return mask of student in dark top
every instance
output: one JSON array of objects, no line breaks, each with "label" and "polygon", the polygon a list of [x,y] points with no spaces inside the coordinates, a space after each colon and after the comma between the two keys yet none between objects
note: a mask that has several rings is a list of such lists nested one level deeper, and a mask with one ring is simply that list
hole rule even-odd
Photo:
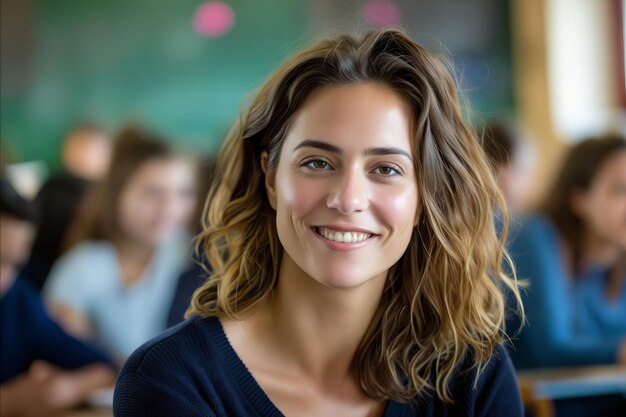
[{"label": "student in dark top", "polygon": [[[183,321],[185,313],[189,306],[194,292],[203,284],[210,272],[209,268],[201,266],[206,263],[201,260],[199,254],[202,253],[202,248],[196,247],[188,267],[179,277],[173,299],[168,313],[167,326],[170,327]],[[198,186],[197,190],[198,194],[196,211],[193,215],[190,228],[197,232],[201,231],[202,214],[209,202],[206,199],[209,190],[215,176],[215,159],[212,157],[208,157],[200,164]]]},{"label": "student in dark top", "polygon": [[141,347],[129,358],[118,379],[114,400],[114,416],[405,416],[428,415],[481,416],[522,416],[522,408],[512,366],[502,345],[504,312],[502,285],[517,294],[516,282],[502,273],[504,241],[498,239],[492,219],[495,208],[505,204],[474,134],[463,123],[453,80],[439,59],[394,28],[372,32],[360,40],[347,36],[321,41],[290,59],[268,79],[237,126],[230,132],[218,159],[218,173],[201,238],[213,274],[194,295],[190,319]]},{"label": "student in dark top", "polygon": [[59,326],[50,319],[35,289],[29,281],[16,276],[19,266],[27,259],[35,232],[36,217],[34,207],[18,195],[6,181],[0,179],[1,187],[0,210],[0,394],[0,415],[8,417],[15,415],[45,416],[76,405],[84,401],[95,389],[113,386],[115,375],[108,358],[103,354],[63,332]]},{"label": "student in dark top", "polygon": [[111,140],[105,132],[93,124],[81,124],[70,131],[64,140],[62,152],[63,170],[53,175],[44,183],[35,200],[42,220],[33,245],[30,259],[24,269],[24,275],[34,284],[38,291],[42,288],[53,264],[62,253],[68,236],[90,194],[93,184],[97,182],[105,175],[109,162],[111,150]]}]

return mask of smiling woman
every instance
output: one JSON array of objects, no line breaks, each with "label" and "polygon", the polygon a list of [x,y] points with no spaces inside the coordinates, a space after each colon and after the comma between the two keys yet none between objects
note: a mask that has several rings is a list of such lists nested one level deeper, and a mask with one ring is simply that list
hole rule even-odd
[{"label": "smiling woman", "polygon": [[502,347],[504,314],[503,287],[518,297],[516,282],[501,272],[506,253],[494,227],[493,214],[506,208],[476,139],[463,122],[453,80],[441,60],[396,29],[385,29],[369,33],[361,41],[347,36],[321,41],[289,60],[269,78],[227,138],[218,161],[218,178],[209,196],[201,242],[214,273],[196,293],[189,311],[190,319],[134,352],[120,375],[114,402],[115,416],[153,415],[218,416],[306,416],[521,415],[521,405],[510,360]]}]

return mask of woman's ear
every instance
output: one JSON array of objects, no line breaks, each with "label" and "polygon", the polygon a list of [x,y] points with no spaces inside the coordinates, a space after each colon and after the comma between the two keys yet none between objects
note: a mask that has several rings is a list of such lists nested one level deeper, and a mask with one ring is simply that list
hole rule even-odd
[{"label": "woman's ear", "polygon": [[275,182],[276,172],[268,167],[268,154],[266,150],[261,153],[261,166],[264,173],[265,181],[265,187],[269,202],[273,209],[276,210],[276,195]]}]

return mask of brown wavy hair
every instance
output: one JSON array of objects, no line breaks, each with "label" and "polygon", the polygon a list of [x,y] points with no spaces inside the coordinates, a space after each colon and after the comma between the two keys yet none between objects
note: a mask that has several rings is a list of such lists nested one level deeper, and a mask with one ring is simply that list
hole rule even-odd
[{"label": "brown wavy hair", "polygon": [[443,60],[416,43],[401,29],[388,28],[369,33],[361,39],[345,36],[320,41],[289,59],[270,76],[253,98],[250,106],[230,132],[218,157],[216,181],[209,195],[200,242],[214,272],[195,293],[187,314],[237,319],[270,296],[275,289],[283,250],[276,229],[275,213],[267,200],[260,160],[261,152],[267,151],[270,170],[277,168],[280,150],[295,113],[313,92],[329,86],[376,82],[390,87],[408,103],[415,120],[414,160],[422,206],[421,220],[414,230],[406,252],[390,270],[380,304],[353,360],[362,389],[368,396],[380,400],[415,401],[432,389],[444,401],[452,401],[448,385],[468,353],[479,375],[498,344],[502,343],[505,309],[502,289],[507,286],[519,300],[516,282],[503,273],[502,266],[507,256],[504,247],[506,230],[498,237],[494,224],[494,212],[506,213],[505,205],[475,135],[463,122],[454,80]]}]

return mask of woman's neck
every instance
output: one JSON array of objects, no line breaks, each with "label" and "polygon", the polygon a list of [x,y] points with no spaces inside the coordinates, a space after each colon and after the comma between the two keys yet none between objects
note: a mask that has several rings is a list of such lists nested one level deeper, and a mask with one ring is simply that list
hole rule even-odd
[{"label": "woman's neck", "polygon": [[119,263],[122,280],[125,284],[129,285],[135,282],[141,278],[154,253],[156,247],[127,239],[118,239],[113,242],[116,249]]},{"label": "woman's neck", "polygon": [[317,282],[303,271],[285,253],[281,267],[277,288],[269,301],[258,308],[256,314],[260,331],[264,333],[285,364],[296,372],[306,375],[321,384],[332,384],[354,378],[353,358],[371,322],[379,303],[386,280],[384,276],[376,277],[355,288],[340,289],[327,287]]}]

